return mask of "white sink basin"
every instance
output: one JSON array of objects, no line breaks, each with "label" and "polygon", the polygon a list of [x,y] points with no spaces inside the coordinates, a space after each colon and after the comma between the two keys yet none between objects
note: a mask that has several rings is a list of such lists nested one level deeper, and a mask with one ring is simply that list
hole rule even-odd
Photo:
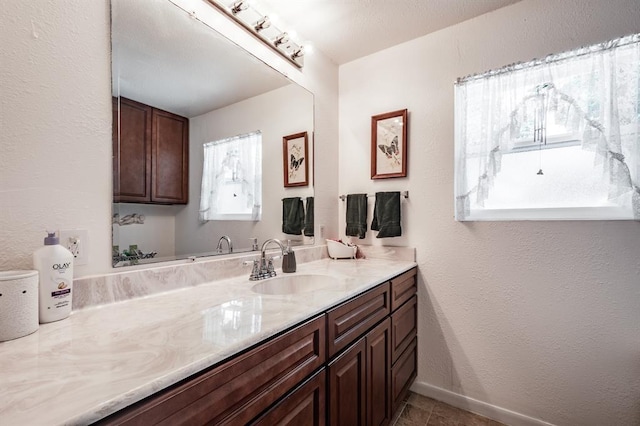
[{"label": "white sink basin", "polygon": [[339,284],[339,280],[333,277],[324,275],[297,274],[285,275],[279,276],[262,281],[252,287],[251,290],[256,293],[270,295],[284,295],[311,292],[324,289]]}]

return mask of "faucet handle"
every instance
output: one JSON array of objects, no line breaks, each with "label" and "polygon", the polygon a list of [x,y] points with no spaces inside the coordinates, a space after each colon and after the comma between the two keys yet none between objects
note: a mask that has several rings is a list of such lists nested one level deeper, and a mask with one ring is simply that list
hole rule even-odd
[{"label": "faucet handle", "polygon": [[276,275],[273,264],[273,258],[269,258],[271,259],[268,259],[267,269],[267,273],[269,277],[272,277]]},{"label": "faucet handle", "polygon": [[245,266],[248,265],[252,265],[252,270],[249,279],[253,281],[255,280],[259,280],[261,275],[260,272],[259,261],[257,260],[248,260],[241,263]]}]

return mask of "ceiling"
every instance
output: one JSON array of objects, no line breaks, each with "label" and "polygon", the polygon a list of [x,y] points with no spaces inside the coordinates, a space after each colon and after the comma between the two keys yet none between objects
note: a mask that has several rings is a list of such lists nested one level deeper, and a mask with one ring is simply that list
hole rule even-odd
[{"label": "ceiling", "polygon": [[[175,5],[165,0],[146,0],[142,2],[127,0],[112,0],[112,38],[113,94],[126,97],[188,117],[193,117],[281,87],[291,82],[197,20]],[[281,22],[277,26],[287,31],[296,30],[300,35],[299,40],[304,44],[308,41],[337,64],[341,64],[519,1],[515,0],[256,0],[255,8],[271,17],[276,13]]]},{"label": "ceiling", "polygon": [[519,1],[520,0],[257,0],[256,8],[270,16],[275,13],[283,24],[279,25],[285,30],[292,29],[298,32],[301,44],[311,44],[339,65],[398,44],[453,25]]},{"label": "ceiling", "polygon": [[290,84],[289,80],[199,21],[191,18],[189,14],[166,0],[133,1],[129,0],[112,0],[112,95],[125,97],[190,118]]}]

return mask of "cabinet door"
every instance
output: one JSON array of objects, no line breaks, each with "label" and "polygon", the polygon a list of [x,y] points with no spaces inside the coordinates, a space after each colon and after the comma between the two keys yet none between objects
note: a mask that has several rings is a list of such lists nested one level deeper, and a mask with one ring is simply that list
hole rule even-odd
[{"label": "cabinet door", "polygon": [[152,107],[124,98],[120,98],[119,106],[119,118],[118,120],[117,102],[114,106],[114,128],[118,126],[113,135],[114,175],[114,202],[149,202],[151,198],[151,133]]},{"label": "cabinet door", "polygon": [[366,335],[366,346],[367,382],[366,386],[367,402],[367,425],[372,426],[385,425],[390,421],[391,413],[390,384],[391,356],[391,335],[390,319],[387,318]]},{"label": "cabinet door", "polygon": [[152,122],[152,139],[153,143],[152,168],[152,182],[151,201],[160,203],[183,204],[188,203],[188,119],[162,110],[153,109]]},{"label": "cabinet door", "polygon": [[306,426],[321,426],[325,425],[326,371],[322,369],[303,384],[288,395],[282,400],[271,408],[252,423],[253,425],[268,426],[277,425]]},{"label": "cabinet door", "polygon": [[366,345],[365,338],[362,338],[328,365],[328,409],[329,425],[335,425],[352,426],[365,425],[366,419]]},{"label": "cabinet door", "polygon": [[397,410],[408,391],[417,373],[417,340],[415,337],[407,348],[400,356],[393,366],[391,374],[391,389],[392,407],[393,413]]},{"label": "cabinet door", "polygon": [[391,317],[392,339],[392,362],[395,363],[398,358],[402,353],[411,343],[417,334],[417,296],[414,295],[412,298],[394,312]]}]

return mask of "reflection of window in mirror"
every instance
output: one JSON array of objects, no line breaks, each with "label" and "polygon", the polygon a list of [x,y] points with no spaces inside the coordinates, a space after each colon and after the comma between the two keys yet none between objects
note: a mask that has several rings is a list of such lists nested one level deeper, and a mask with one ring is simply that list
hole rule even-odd
[{"label": "reflection of window in mirror", "polygon": [[262,139],[260,130],[259,131],[211,142],[204,144],[204,159],[201,192],[200,220],[234,220],[257,221],[261,220],[262,178]]}]

